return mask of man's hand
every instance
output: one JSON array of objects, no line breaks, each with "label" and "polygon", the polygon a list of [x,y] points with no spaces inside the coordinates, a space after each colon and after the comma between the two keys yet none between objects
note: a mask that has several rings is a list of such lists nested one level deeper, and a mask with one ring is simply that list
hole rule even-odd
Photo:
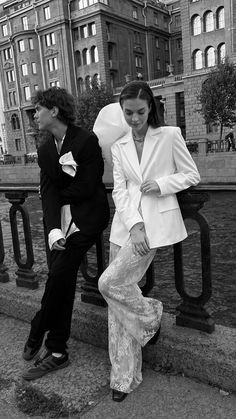
[{"label": "man's hand", "polygon": [[133,247],[133,251],[135,255],[140,255],[142,256],[147,254],[150,250],[148,242],[148,238],[147,238],[143,223],[138,223],[133,226],[130,231],[130,234]]},{"label": "man's hand", "polygon": [[140,187],[140,191],[143,193],[147,193],[158,192],[159,194],[160,190],[158,183],[154,180],[147,180],[143,182]]},{"label": "man's hand", "polygon": [[52,248],[52,250],[57,250],[62,251],[60,250],[65,250],[65,246],[66,240],[62,238],[53,243]]}]

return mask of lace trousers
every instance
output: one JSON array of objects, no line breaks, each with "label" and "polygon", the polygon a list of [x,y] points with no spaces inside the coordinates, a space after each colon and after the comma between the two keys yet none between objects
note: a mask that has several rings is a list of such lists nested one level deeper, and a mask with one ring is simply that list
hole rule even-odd
[{"label": "lace trousers", "polygon": [[142,381],[142,348],[153,336],[158,329],[160,325],[163,307],[161,301],[143,296],[138,285],[155,255],[157,249],[151,249],[149,253],[144,256],[134,255],[130,239],[122,248],[112,243],[110,247],[110,264],[99,279],[99,290],[108,304],[109,355],[112,367],[110,381],[111,388],[127,393],[135,389]]}]

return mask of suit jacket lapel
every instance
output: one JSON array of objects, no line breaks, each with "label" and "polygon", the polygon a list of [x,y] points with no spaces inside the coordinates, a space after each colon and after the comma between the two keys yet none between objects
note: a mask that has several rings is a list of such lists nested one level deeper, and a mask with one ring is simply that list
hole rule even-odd
[{"label": "suit jacket lapel", "polygon": [[143,149],[142,156],[140,164],[140,166],[142,174],[143,174],[146,169],[149,165],[150,161],[153,156],[154,150],[156,146],[158,139],[162,129],[161,128],[155,128],[155,129],[149,126],[148,130],[147,131]]}]

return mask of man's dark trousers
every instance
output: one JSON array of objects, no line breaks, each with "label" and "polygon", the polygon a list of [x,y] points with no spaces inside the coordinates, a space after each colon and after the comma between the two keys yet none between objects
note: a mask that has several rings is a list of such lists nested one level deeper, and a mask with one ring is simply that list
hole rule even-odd
[{"label": "man's dark trousers", "polygon": [[45,341],[45,347],[53,352],[64,353],[67,347],[66,343],[70,335],[72,313],[76,287],[77,273],[83,257],[89,248],[96,242],[98,235],[94,236],[82,234],[81,232],[75,232],[66,240],[66,249],[61,251],[55,250],[51,250],[49,261],[49,272],[44,294],[41,303],[41,308],[36,314],[31,323],[30,339],[38,340],[48,331],[47,337]]}]

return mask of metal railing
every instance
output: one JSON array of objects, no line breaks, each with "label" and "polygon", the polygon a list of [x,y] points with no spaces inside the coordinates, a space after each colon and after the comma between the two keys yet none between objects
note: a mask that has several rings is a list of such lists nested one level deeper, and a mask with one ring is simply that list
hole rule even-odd
[{"label": "metal railing", "polygon": [[[177,308],[176,324],[201,330],[210,333],[214,331],[214,322],[210,315],[204,307],[212,295],[211,270],[210,235],[209,226],[207,220],[199,211],[204,205],[209,198],[208,193],[197,188],[188,188],[190,189],[177,194],[182,214],[184,219],[193,219],[198,224],[200,232],[201,261],[202,271],[202,291],[200,295],[195,297],[188,293],[185,286],[183,258],[182,253],[182,243],[180,242],[174,245],[174,257],[175,283],[176,289],[180,296],[182,301]],[[16,285],[20,287],[25,287],[31,289],[36,289],[39,283],[39,279],[34,271],[34,258],[29,215],[27,207],[27,199],[28,195],[38,193],[38,187],[34,186],[29,188],[19,187],[6,187],[0,186],[0,193],[3,193],[10,204],[9,219],[11,230],[15,263],[18,268],[16,272]],[[104,235],[102,234],[99,238],[96,244],[96,274],[91,276],[88,260],[86,256],[84,258],[80,268],[84,278],[81,296],[82,301],[98,305],[105,305],[105,302],[98,290],[98,279],[106,267],[104,245]],[[0,220],[0,282],[5,282],[9,281],[8,267],[5,264],[5,256],[3,234]],[[155,275],[154,264],[152,263],[147,272],[145,285],[141,288],[144,295],[148,295],[155,283]],[[23,238],[26,251],[26,257],[21,257],[21,251],[22,239],[20,240],[17,225],[19,221],[19,214],[22,218],[23,232]],[[110,194],[113,188],[107,186],[107,193]],[[46,244],[47,256],[49,251]]]}]

